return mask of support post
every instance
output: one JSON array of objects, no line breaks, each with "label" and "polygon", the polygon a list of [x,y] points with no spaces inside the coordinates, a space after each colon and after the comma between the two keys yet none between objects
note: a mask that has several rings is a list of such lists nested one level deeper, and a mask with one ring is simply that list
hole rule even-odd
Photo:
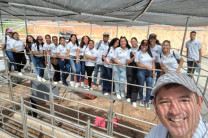
[{"label": "support post", "polygon": [[60,37],[60,22],[58,20],[58,37]]},{"label": "support post", "polygon": [[3,29],[3,25],[2,20],[1,9],[0,11],[0,15],[1,25],[2,37],[4,33]]},{"label": "support post", "polygon": [[92,24],[91,22],[90,31],[90,38],[92,35]]},{"label": "support post", "polygon": [[117,38],[118,36],[118,25],[117,23],[116,35]]},{"label": "support post", "polygon": [[27,120],[25,107],[23,99],[23,95],[21,95],[21,113],[22,117],[23,129],[24,137],[27,138],[28,138],[28,134],[27,125]]},{"label": "support post", "polygon": [[188,27],[188,22],[190,17],[187,17],[185,29],[184,35],[182,43],[182,45],[180,53],[182,56],[183,52],[183,49],[185,41],[187,31]]},{"label": "support post", "polygon": [[150,24],[148,24],[147,35],[147,41],[150,33]]},{"label": "support post", "polygon": [[27,20],[26,17],[26,7],[24,7],[24,15],[25,25],[26,31],[26,35],[28,35]]}]

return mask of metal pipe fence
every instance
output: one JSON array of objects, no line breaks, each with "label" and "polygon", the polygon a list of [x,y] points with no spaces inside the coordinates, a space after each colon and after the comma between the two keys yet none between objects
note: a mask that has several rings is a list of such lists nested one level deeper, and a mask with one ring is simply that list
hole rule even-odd
[{"label": "metal pipe fence", "polygon": [[[50,86],[49,93],[20,84],[12,82],[11,77],[18,77],[29,80],[38,81],[32,74],[25,73],[24,76],[19,76],[15,73],[9,72],[7,67],[6,71],[8,83],[10,94],[10,99],[7,99],[0,97],[0,99],[12,104],[12,107],[10,108],[0,105],[0,108],[15,113],[20,114],[22,118],[22,123],[10,117],[5,115],[1,109],[1,115],[5,118],[7,118],[18,123],[22,125],[22,129],[18,131],[24,135],[24,137],[36,137],[31,135],[28,129],[33,129],[51,137],[54,137],[54,129],[58,129],[71,135],[75,136],[80,137],[80,131],[84,133],[85,137],[91,137],[95,136],[100,137],[110,137],[116,135],[123,137],[130,137],[123,134],[115,131],[113,126],[116,125],[132,131],[146,135],[148,132],[141,130],[119,123],[113,121],[115,115],[149,125],[151,127],[155,126],[156,124],[146,121],[135,118],[122,114],[115,112],[113,108],[114,106],[114,101],[122,101],[117,99],[114,95],[113,89],[112,88],[110,96],[103,96],[100,92],[94,91],[87,91],[82,88],[76,88],[69,86],[67,87],[60,84],[54,84],[52,79],[51,73],[52,69],[50,68],[51,64],[49,61],[47,69],[38,67],[31,67],[31,70],[35,68],[47,70],[48,72],[48,76],[49,80],[41,83]],[[93,95],[104,98],[108,99],[110,103],[109,109],[105,109],[101,108],[74,100],[67,98],[63,96],[54,95],[51,87],[56,86],[67,90],[80,92]],[[108,115],[105,119],[107,123],[107,128],[104,129],[100,128],[94,127],[94,124],[90,123],[97,117],[95,115],[84,112],[80,110],[80,106],[86,106],[94,109],[95,110],[99,110],[104,112]],[[42,123],[46,123],[50,127],[52,128],[52,135],[33,127],[33,126],[28,125],[27,118],[34,119]],[[29,96],[40,100],[45,102],[49,104],[49,109],[43,106],[37,105],[39,107],[43,109],[47,110],[47,112],[32,108],[27,104],[34,104],[24,99],[25,96]],[[29,94],[23,94],[23,92],[14,89],[13,85],[19,86],[30,90],[34,90],[41,93],[45,94],[49,96],[49,100],[45,100],[34,96]],[[203,88],[204,89],[200,88],[204,97],[204,103],[208,106],[207,100],[205,96],[207,94],[208,76],[206,75],[201,75],[199,71],[199,74],[187,74],[197,77],[196,83],[198,87],[200,78],[206,78],[205,84]],[[55,103],[54,97],[65,100],[68,102],[72,102],[77,104],[77,109]],[[46,117],[51,121],[46,122],[27,115],[28,110],[36,112],[42,116]],[[56,122],[64,123],[68,126],[78,129],[76,134],[70,132],[62,128],[56,126]],[[77,118],[75,117],[69,116],[60,112],[55,109],[56,105],[59,108],[63,108],[77,113]],[[104,79],[98,77],[96,78],[101,80],[110,81],[113,85],[113,83],[117,83],[125,85],[129,85],[146,88],[152,89],[152,87],[148,87],[124,82],[115,81],[114,79],[110,80]],[[80,114],[86,115],[91,119],[84,120],[80,119]],[[2,128],[6,131],[4,126],[13,127],[7,123],[2,120],[1,123],[3,126]],[[6,66],[10,63],[19,64],[17,63],[8,61],[4,53],[4,59]],[[141,69],[140,67],[124,65],[124,67]],[[76,73],[68,72],[64,72],[70,75],[77,75]],[[14,97],[14,92],[18,93],[21,95]],[[60,117],[58,115],[68,118],[67,120]],[[112,64],[113,68],[118,65]],[[20,107],[20,111],[15,107]],[[157,71],[161,71],[163,70],[158,70],[154,69]],[[58,72],[63,73],[62,70]],[[82,77],[84,75],[78,74]],[[14,102],[18,100],[21,102]],[[100,129],[98,131],[93,129]],[[95,78],[92,75],[91,78]],[[74,120],[73,122],[68,120]],[[23,65],[22,63],[18,65]],[[185,68],[187,66],[182,66]]]}]

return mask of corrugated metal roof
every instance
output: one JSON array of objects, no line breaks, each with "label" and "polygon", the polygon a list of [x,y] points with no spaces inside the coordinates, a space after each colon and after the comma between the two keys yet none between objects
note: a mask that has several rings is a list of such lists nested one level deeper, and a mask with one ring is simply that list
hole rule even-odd
[{"label": "corrugated metal roof", "polygon": [[161,24],[179,26],[184,26],[186,21],[186,17],[190,17],[189,22],[189,26],[208,26],[208,0],[168,0],[116,0],[0,0],[0,8],[2,12],[2,17],[10,19],[24,19],[24,7],[26,7],[27,19],[30,20],[41,20],[64,21],[74,21],[91,23],[96,24],[103,25],[136,26],[140,26],[150,24]]}]

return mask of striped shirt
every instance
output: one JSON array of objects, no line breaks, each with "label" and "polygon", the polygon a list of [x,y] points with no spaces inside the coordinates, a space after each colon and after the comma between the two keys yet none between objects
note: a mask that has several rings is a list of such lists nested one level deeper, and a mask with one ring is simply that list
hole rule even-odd
[{"label": "striped shirt", "polygon": [[[161,124],[158,125],[152,129],[149,133],[145,138],[169,138],[167,129]],[[202,118],[200,115],[200,119],[197,129],[196,128],[195,132],[192,137],[193,138],[208,138],[208,124],[204,122],[203,122]]]},{"label": "striped shirt", "polygon": [[195,40],[190,41],[192,40],[187,41],[186,46],[188,53],[187,52],[188,56],[187,54],[188,58],[188,61],[194,61],[192,60],[198,61],[199,59],[199,51],[202,47],[200,41],[199,41],[195,39]]}]

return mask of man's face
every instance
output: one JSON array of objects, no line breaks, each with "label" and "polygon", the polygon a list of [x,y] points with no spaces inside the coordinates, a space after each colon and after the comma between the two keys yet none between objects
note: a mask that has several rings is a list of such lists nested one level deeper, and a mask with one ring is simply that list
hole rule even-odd
[{"label": "man's face", "polygon": [[108,42],[109,38],[109,35],[103,35],[103,40],[104,42]]},{"label": "man's face", "polygon": [[190,39],[193,40],[196,38],[196,34],[194,33],[190,33]]},{"label": "man's face", "polygon": [[194,132],[198,124],[199,118],[200,112],[201,114],[201,109],[203,101],[202,97],[197,98],[195,94],[183,86],[178,86],[180,87],[173,87],[169,89],[167,89],[163,87],[159,90],[156,97],[156,101],[153,101],[154,106],[156,110],[156,112],[161,122],[168,130],[171,136],[175,137],[180,136],[184,136],[193,135]]}]

